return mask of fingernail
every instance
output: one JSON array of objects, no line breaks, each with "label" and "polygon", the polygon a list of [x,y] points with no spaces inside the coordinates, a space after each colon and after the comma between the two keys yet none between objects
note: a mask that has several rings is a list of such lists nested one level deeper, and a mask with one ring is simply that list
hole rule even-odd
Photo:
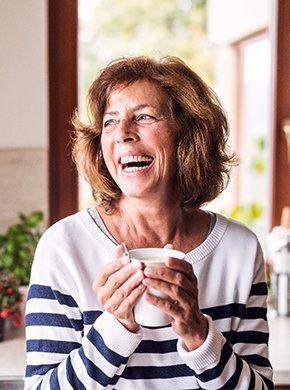
[{"label": "fingernail", "polygon": [[132,260],[132,268],[135,269],[139,269],[140,267],[140,263],[141,265],[140,261],[136,260]]},{"label": "fingernail", "polygon": [[128,264],[129,262],[130,264],[130,258],[128,256],[124,255],[123,256],[121,260],[121,263],[124,265]]},{"label": "fingernail", "polygon": [[135,273],[135,278],[138,279],[142,279],[143,277],[143,272],[140,270]]},{"label": "fingernail", "polygon": [[154,275],[154,268],[152,267],[146,267],[144,271],[145,275],[148,276]]}]

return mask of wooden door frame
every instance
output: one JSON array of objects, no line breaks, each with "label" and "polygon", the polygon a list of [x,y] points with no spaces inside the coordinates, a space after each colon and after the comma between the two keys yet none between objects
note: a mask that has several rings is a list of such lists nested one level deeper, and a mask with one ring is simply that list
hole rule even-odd
[{"label": "wooden door frame", "polygon": [[272,172],[271,176],[272,180],[271,209],[271,227],[280,225],[281,217],[281,213],[284,206],[290,206],[290,165],[287,158],[287,146],[285,137],[283,136],[281,124],[284,118],[290,117],[290,76],[289,72],[290,60],[290,43],[289,39],[290,33],[290,0],[273,0],[273,22],[272,26],[273,58],[273,105],[272,103],[273,115],[272,148]]},{"label": "wooden door frame", "polygon": [[78,211],[78,176],[71,158],[70,144],[71,134],[71,127],[69,121],[72,114],[77,105],[77,64],[78,0],[48,0],[48,11],[49,69],[49,225],[64,217]]}]

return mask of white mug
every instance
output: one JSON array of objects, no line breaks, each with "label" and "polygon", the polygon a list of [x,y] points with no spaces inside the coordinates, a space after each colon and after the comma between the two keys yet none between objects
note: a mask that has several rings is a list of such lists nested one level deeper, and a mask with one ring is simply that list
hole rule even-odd
[{"label": "white mug", "polygon": [[[143,326],[150,327],[158,327],[165,326],[170,324],[170,318],[165,312],[146,301],[146,300],[143,294],[137,302],[134,309],[134,313],[135,319],[137,323]],[[140,248],[140,249],[129,250],[129,255],[132,260],[136,259],[142,262],[145,266],[158,267],[165,267],[165,258],[172,257],[180,259],[184,259],[185,255],[183,252],[171,249],[161,248]],[[146,291],[153,295],[158,296],[165,299],[170,297],[158,290],[148,287]]]}]

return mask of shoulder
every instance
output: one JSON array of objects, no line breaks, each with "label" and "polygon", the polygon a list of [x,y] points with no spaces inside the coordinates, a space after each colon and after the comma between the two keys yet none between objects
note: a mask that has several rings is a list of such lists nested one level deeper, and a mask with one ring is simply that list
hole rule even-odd
[{"label": "shoulder", "polygon": [[86,231],[82,223],[81,222],[80,215],[87,215],[86,209],[76,213],[72,215],[66,217],[60,220],[49,227],[46,230],[42,235],[39,242],[39,246],[49,243],[52,246],[61,244],[65,245],[66,242],[71,244],[77,238],[78,242]]},{"label": "shoulder", "polygon": [[216,217],[217,225],[222,224],[226,226],[226,229],[227,233],[232,234],[237,234],[240,236],[244,236],[250,238],[257,239],[257,238],[254,232],[243,222],[226,216],[221,214],[215,213]]},{"label": "shoulder", "polygon": [[244,252],[248,250],[256,252],[261,250],[260,244],[258,239],[256,235],[246,224],[242,222],[225,216],[220,214],[216,214],[216,224],[215,229],[223,229],[224,233],[223,240],[226,241],[229,246],[233,251],[235,248],[239,251],[242,248]]}]

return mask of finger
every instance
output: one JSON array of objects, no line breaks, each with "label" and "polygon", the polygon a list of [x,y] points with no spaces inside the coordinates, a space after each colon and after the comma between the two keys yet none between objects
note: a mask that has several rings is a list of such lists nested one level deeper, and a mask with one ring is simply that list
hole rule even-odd
[{"label": "finger", "polygon": [[99,273],[96,278],[93,284],[93,288],[94,290],[97,288],[105,285],[107,281],[110,276],[111,275],[115,273],[123,267],[123,265],[120,260],[116,260],[111,262],[105,266],[101,268]]},{"label": "finger", "polygon": [[144,278],[143,270],[139,270],[136,272],[121,285],[120,288],[116,289],[111,298],[109,304],[110,305],[109,310],[115,311],[117,314],[122,312],[124,317],[126,311],[131,311],[135,305],[137,300],[144,292],[146,288],[142,283],[142,279]]},{"label": "finger", "polygon": [[174,284],[181,285],[187,281],[187,282],[191,284],[196,282],[196,277],[194,274],[193,269],[191,265],[185,261],[181,260],[177,260],[173,267],[169,268],[168,266],[164,267],[151,267],[149,266],[145,267],[144,272],[145,276],[151,278],[155,279],[159,279],[166,282]]},{"label": "finger", "polygon": [[[113,291],[113,293],[118,289],[124,289],[124,284],[126,288],[126,286],[131,282],[128,280],[142,269],[142,265],[141,262],[137,261],[133,261],[128,264],[116,272],[114,274],[110,275],[107,281],[106,286]],[[143,271],[142,274],[143,276]]]},{"label": "finger", "polygon": [[124,255],[124,251],[122,245],[119,245],[115,248],[114,255],[115,258],[119,258],[123,256]]},{"label": "finger", "polygon": [[192,265],[187,261],[185,260],[178,259],[171,257],[169,257],[165,259],[165,265],[169,268],[173,270],[181,272],[189,276],[194,274]]},{"label": "finger", "polygon": [[118,269],[113,273],[107,276],[105,284],[99,284],[98,278],[94,284],[94,290],[97,295],[99,300],[102,305],[111,298],[117,289],[118,289],[133,275],[138,271],[142,269],[142,264],[138,261],[133,261],[128,264]]},{"label": "finger", "polygon": [[163,268],[157,268],[145,268],[144,273],[145,277],[142,283],[147,286],[158,290],[166,294],[173,300],[185,300],[189,299],[189,296],[196,297],[198,292],[197,279],[192,272],[190,276],[186,274],[169,269],[167,267]]},{"label": "finger", "polygon": [[130,263],[130,259],[126,256],[123,256],[123,250],[121,245],[118,245],[115,249],[114,256],[115,260],[106,265],[107,266],[102,267],[93,285],[93,288],[105,285],[110,275],[121,269],[126,264]]},{"label": "finger", "polygon": [[184,282],[179,282],[179,281],[175,283],[175,281],[166,282],[162,280],[158,279],[144,278],[142,282],[145,286],[155,289],[164,293],[174,301],[184,301],[188,300],[190,296],[193,297],[197,296],[197,284],[188,281],[185,278]]}]

